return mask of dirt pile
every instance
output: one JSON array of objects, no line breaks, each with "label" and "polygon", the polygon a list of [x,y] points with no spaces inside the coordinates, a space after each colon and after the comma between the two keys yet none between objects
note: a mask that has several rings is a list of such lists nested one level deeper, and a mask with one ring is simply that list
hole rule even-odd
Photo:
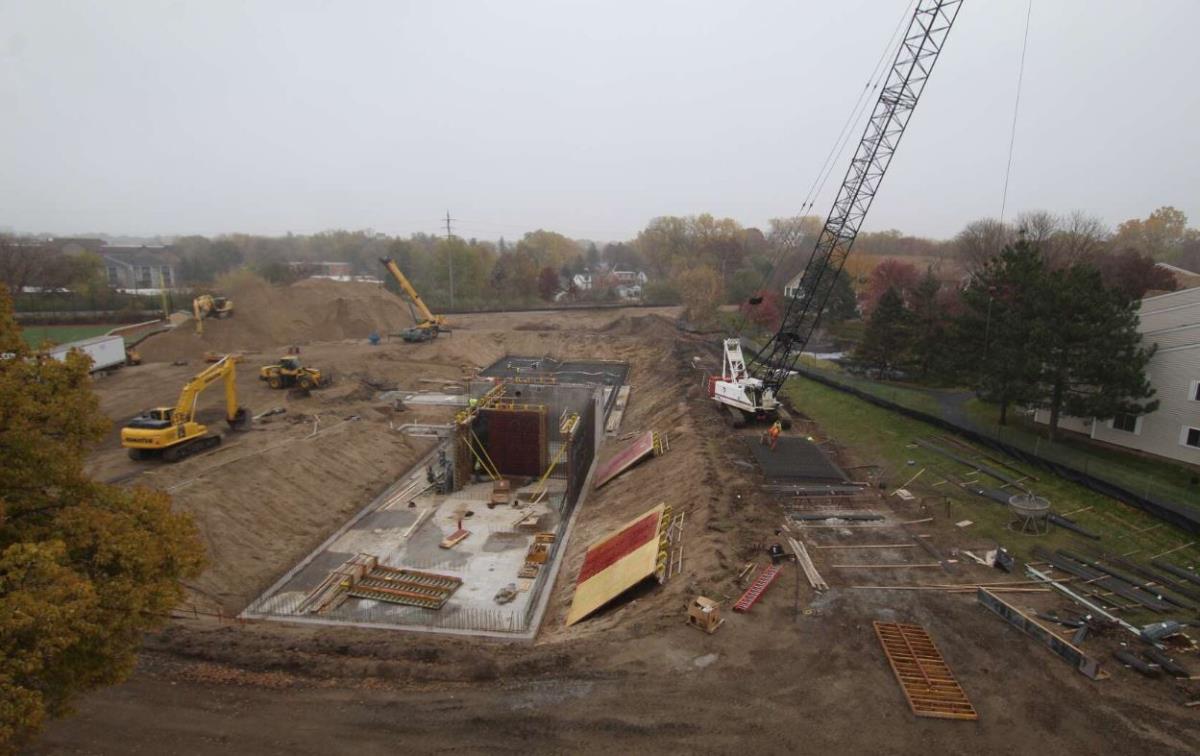
[{"label": "dirt pile", "polygon": [[286,286],[276,286],[254,278],[245,278],[233,284],[226,293],[235,303],[234,317],[221,320],[205,320],[203,335],[197,335],[190,320],[172,332],[149,338],[141,347],[143,358],[150,361],[169,361],[189,358],[208,350],[220,352],[266,349],[284,345],[367,337],[373,331],[385,334],[413,325],[412,317],[399,297],[374,284],[316,279],[308,279]]}]

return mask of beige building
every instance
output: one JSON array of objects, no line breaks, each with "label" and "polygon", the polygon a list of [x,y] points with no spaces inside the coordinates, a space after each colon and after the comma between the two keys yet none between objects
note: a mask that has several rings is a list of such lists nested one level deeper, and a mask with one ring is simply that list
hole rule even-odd
[{"label": "beige building", "polygon": [[[1200,466],[1200,287],[1144,298],[1139,309],[1140,322],[1139,327],[1144,345],[1158,344],[1158,349],[1147,368],[1147,377],[1155,390],[1159,406],[1156,411],[1140,417],[1118,416],[1109,420],[1062,418],[1059,427],[1089,435],[1093,439]],[[1037,410],[1035,422],[1048,423],[1049,410]]]}]

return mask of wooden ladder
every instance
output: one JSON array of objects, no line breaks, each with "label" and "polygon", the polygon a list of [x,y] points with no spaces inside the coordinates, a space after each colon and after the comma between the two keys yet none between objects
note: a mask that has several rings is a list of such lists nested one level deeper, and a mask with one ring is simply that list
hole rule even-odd
[{"label": "wooden ladder", "polygon": [[766,567],[755,579],[734,605],[733,610],[739,612],[747,612],[753,606],[772,583],[776,580],[782,569],[781,565],[773,564]]}]

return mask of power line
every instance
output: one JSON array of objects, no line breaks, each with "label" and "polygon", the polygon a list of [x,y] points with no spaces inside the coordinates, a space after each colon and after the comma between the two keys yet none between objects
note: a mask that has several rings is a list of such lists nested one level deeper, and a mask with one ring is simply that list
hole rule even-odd
[{"label": "power line", "polygon": [[1027,14],[1021,54],[1016,95],[1010,137],[1010,142],[1002,198],[1002,204],[1000,214],[1000,223],[1003,224],[1006,210],[1007,198],[1011,173],[1015,142],[1015,138],[1022,87],[1032,7],[1032,0],[1028,0]]}]

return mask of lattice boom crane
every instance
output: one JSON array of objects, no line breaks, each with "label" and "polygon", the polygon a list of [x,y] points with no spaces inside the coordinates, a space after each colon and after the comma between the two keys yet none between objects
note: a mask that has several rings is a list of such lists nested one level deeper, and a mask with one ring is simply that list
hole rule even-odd
[{"label": "lattice boom crane", "polygon": [[744,357],[740,338],[725,339],[722,375],[709,377],[709,395],[723,405],[734,426],[740,427],[749,419],[790,421],[776,396],[816,329],[831,292],[838,277],[964,0],[919,0],[834,203],[800,279],[796,295],[788,300],[779,328],[748,365]]}]

